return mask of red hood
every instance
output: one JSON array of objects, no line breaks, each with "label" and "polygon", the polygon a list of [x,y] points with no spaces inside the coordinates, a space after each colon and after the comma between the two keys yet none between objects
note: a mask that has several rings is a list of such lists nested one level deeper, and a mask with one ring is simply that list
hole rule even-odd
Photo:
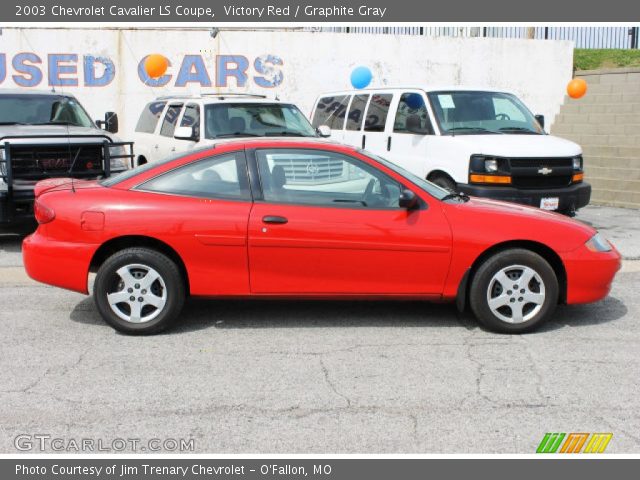
[{"label": "red hood", "polygon": [[38,197],[45,192],[58,191],[64,190],[93,188],[99,185],[97,180],[83,180],[68,178],[49,178],[37,182],[34,188],[35,197]]},{"label": "red hood", "polygon": [[463,232],[469,229],[476,232],[481,231],[487,242],[496,243],[513,240],[533,240],[547,245],[557,251],[568,251],[576,248],[583,244],[597,232],[593,227],[558,213],[543,210],[533,207],[483,198],[473,197],[467,202],[456,204],[445,204],[445,212],[452,225],[454,236],[459,232]]}]

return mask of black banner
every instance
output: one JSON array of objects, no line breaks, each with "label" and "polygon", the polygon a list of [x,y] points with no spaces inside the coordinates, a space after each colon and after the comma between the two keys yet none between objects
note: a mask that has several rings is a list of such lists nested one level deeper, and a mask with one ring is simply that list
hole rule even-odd
[{"label": "black banner", "polygon": [[140,0],[133,2],[125,0],[17,0],[0,3],[0,18],[5,22],[156,22],[203,22],[207,23],[238,22],[282,23],[287,22],[344,22],[349,23],[416,22],[640,22],[640,10],[635,2],[624,0],[611,0],[604,2],[585,0],[580,2],[547,0],[528,2],[508,0],[462,0],[454,2],[403,0],[312,0],[304,1],[282,0],[182,0],[178,2],[167,0]]}]

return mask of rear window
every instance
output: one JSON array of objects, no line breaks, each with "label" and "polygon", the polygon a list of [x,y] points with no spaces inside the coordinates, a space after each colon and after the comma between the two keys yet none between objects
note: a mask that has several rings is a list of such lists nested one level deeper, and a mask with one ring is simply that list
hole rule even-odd
[{"label": "rear window", "polygon": [[316,128],[322,125],[325,125],[334,130],[339,130],[343,128],[345,116],[350,97],[351,96],[346,95],[342,96],[338,96],[324,97],[319,100],[317,104],[312,123]]},{"label": "rear window", "polygon": [[162,112],[166,104],[164,101],[155,101],[147,104],[143,110],[136,126],[136,132],[148,133],[152,133],[154,132]]}]

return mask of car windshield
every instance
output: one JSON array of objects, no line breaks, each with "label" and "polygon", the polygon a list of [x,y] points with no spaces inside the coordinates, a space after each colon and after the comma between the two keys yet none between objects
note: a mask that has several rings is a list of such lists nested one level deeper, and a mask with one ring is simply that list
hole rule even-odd
[{"label": "car windshield", "polygon": [[205,106],[205,138],[210,139],[236,137],[273,136],[316,137],[316,132],[304,115],[294,105],[284,104],[249,103],[219,103]]},{"label": "car windshield", "polygon": [[377,161],[416,185],[420,188],[439,200],[444,199],[450,192],[408,171],[384,158],[364,150],[357,150],[362,154]]},{"label": "car windshield", "polygon": [[434,112],[442,134],[457,135],[516,134],[545,134],[533,115],[521,101],[513,95],[505,93],[481,91],[436,91],[428,94]]},{"label": "car windshield", "polygon": [[48,95],[22,94],[0,94],[0,125],[53,125],[58,124],[93,128],[94,124],[81,105],[72,97],[53,94]]}]

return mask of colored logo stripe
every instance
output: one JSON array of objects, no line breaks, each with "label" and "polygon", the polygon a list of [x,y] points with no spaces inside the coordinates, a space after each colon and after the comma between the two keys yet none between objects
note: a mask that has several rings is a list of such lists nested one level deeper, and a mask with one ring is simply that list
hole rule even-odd
[{"label": "colored logo stripe", "polygon": [[584,451],[584,453],[603,453],[608,445],[613,435],[612,433],[594,433],[591,438]]},{"label": "colored logo stripe", "polygon": [[565,436],[565,433],[546,433],[543,439],[537,449],[535,453],[555,453],[560,445]]},{"label": "colored logo stripe", "polygon": [[567,438],[562,447],[559,453],[580,453],[583,446],[590,434],[588,433],[570,433]]}]

